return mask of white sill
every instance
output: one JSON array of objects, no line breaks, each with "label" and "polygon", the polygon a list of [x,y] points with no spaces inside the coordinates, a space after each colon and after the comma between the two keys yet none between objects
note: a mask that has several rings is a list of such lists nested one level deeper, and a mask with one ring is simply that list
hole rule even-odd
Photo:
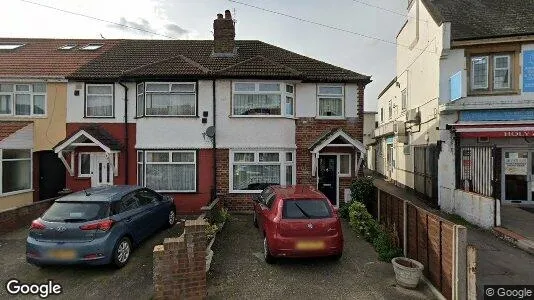
[{"label": "white sill", "polygon": [[4,197],[20,194],[32,192],[35,190],[31,189],[27,189],[29,190],[24,190],[16,191],[5,193],[0,193],[0,197]]},{"label": "white sill", "polygon": [[262,118],[281,119],[297,119],[297,118],[293,116],[275,115],[229,115],[229,118]]},{"label": "white sill", "polygon": [[342,120],[346,118],[343,116],[316,116],[316,119],[333,120]]},{"label": "white sill", "polygon": [[17,119],[15,118],[28,119],[43,119],[47,118],[47,115],[22,115],[4,114],[0,114],[0,118],[10,118]]},{"label": "white sill", "polygon": [[229,193],[232,194],[257,194],[262,192],[262,190],[230,190]]},{"label": "white sill", "polygon": [[351,174],[339,174],[337,175],[341,178],[344,178],[351,177]]},{"label": "white sill", "polygon": [[91,178],[91,174],[85,174],[87,175],[82,174],[78,174],[79,175],[76,177],[81,178],[87,179],[85,178]]},{"label": "white sill", "polygon": [[164,194],[169,193],[194,193],[198,192],[196,190],[182,191],[164,190],[155,190],[156,192],[161,193],[166,193]]}]

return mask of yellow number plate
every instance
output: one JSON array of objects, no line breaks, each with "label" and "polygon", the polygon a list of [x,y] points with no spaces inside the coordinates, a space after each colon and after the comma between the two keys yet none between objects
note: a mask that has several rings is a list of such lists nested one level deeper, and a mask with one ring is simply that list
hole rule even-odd
[{"label": "yellow number plate", "polygon": [[66,250],[60,249],[62,250],[53,250],[49,252],[50,257],[60,260],[71,260],[75,258],[76,256],[76,252],[73,250]]},{"label": "yellow number plate", "polygon": [[297,242],[295,248],[298,250],[320,250],[325,248],[325,246],[324,242],[320,241],[303,241],[301,242]]}]

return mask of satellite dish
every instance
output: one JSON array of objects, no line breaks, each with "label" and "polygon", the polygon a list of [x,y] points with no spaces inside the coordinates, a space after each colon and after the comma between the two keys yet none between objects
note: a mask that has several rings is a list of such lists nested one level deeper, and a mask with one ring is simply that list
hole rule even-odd
[{"label": "satellite dish", "polygon": [[212,138],[215,136],[215,127],[213,126],[209,126],[206,130],[205,134],[209,137]]}]

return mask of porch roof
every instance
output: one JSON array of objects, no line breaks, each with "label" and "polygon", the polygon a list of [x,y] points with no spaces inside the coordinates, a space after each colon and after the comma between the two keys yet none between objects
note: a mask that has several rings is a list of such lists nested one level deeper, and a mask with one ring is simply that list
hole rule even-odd
[{"label": "porch roof", "polygon": [[317,153],[337,139],[341,139],[349,145],[357,149],[364,154],[365,150],[363,143],[353,138],[345,132],[340,128],[335,128],[321,135],[314,144],[309,147],[310,152]]},{"label": "porch roof", "polygon": [[79,146],[98,146],[106,152],[110,153],[109,152],[121,150],[122,146],[114,137],[105,130],[99,126],[88,126],[82,128],[78,131],[65,139],[59,143],[53,148],[56,153],[62,152],[61,151],[75,148]]}]

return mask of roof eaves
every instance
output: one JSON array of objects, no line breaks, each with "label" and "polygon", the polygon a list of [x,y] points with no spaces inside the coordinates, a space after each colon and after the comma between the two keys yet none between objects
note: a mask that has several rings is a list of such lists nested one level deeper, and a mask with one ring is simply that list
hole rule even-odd
[{"label": "roof eaves", "polygon": [[433,4],[431,0],[422,0],[423,5],[425,6],[435,22],[436,22],[438,26],[447,21],[437,7],[434,5]]},{"label": "roof eaves", "polygon": [[379,94],[377,98],[378,99],[395,83],[397,81],[397,77],[395,76],[392,80]]}]

